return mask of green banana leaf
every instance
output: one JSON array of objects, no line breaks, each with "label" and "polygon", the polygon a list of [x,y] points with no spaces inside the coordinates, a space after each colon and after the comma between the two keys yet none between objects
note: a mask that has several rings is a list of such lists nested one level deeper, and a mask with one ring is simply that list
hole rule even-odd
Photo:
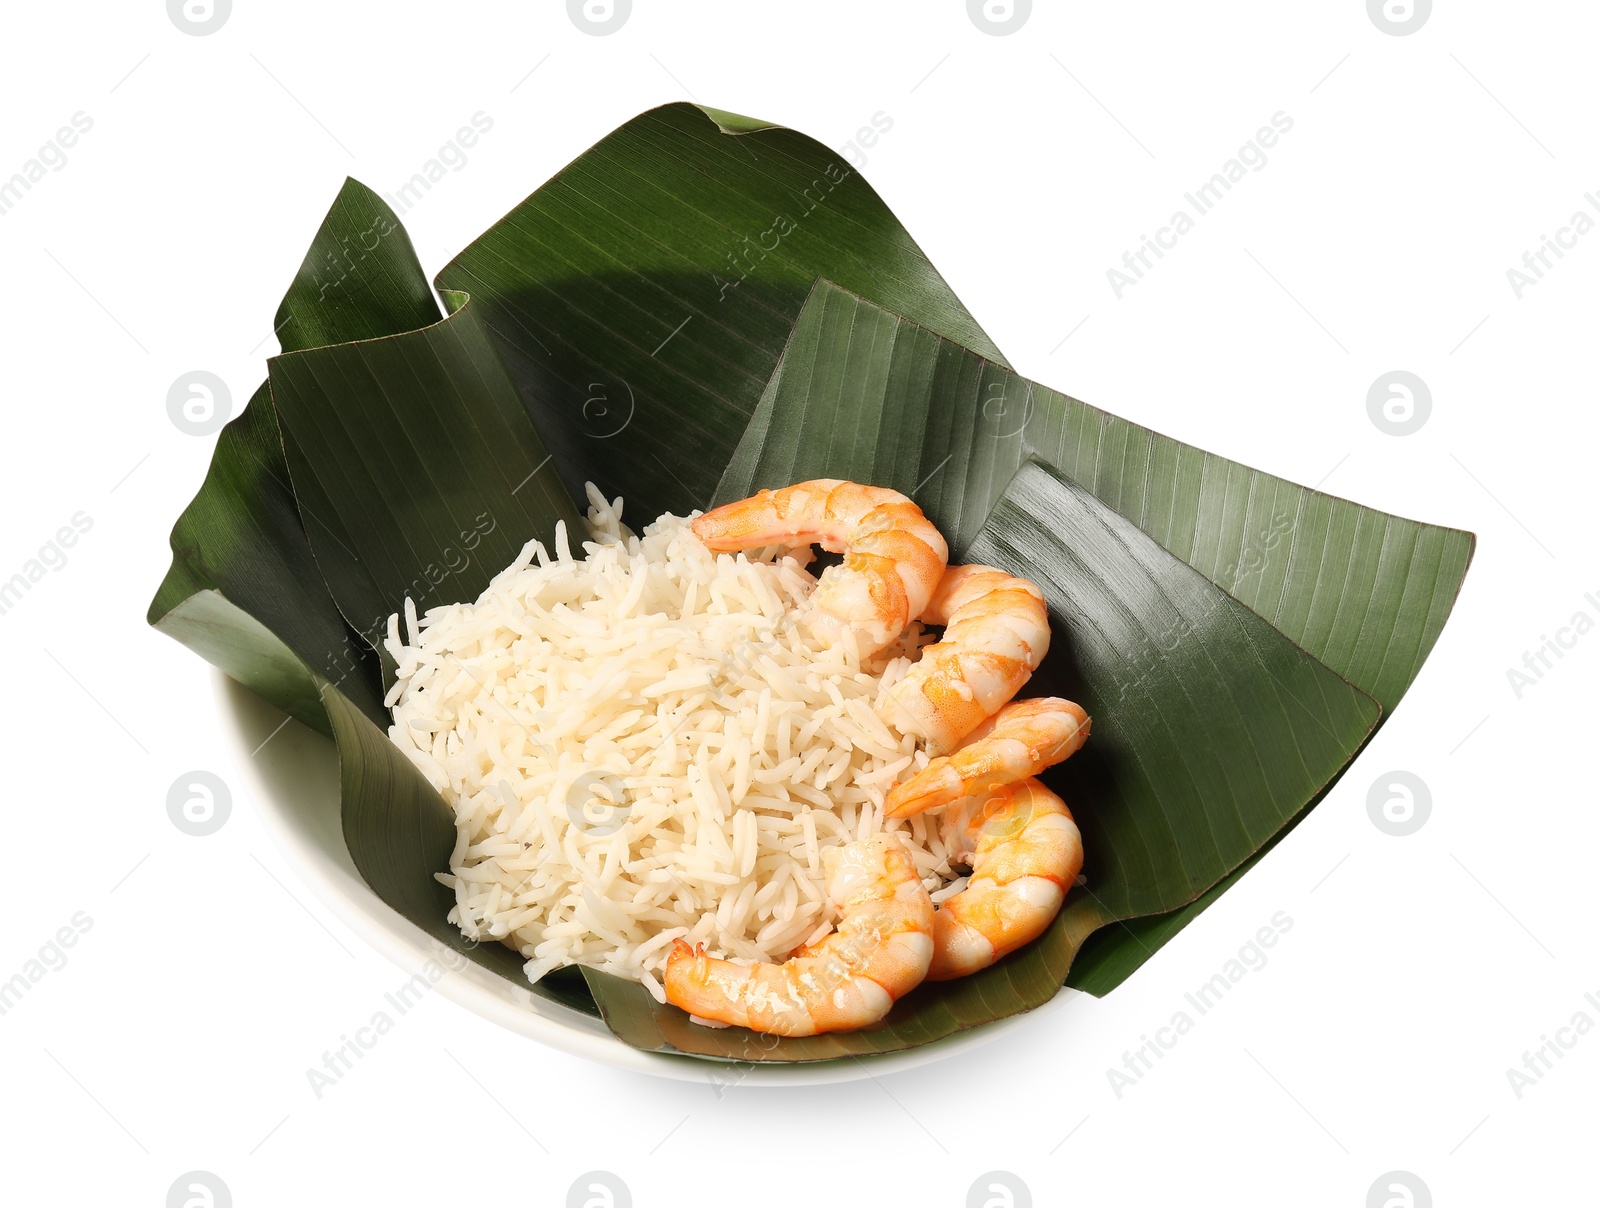
[{"label": "green banana leaf", "polygon": [[387,204],[363,186],[350,180],[334,203],[278,312],[276,326],[284,352],[270,363],[270,386],[294,487],[307,520],[306,532],[335,602],[350,625],[372,645],[380,645],[384,621],[408,595],[419,610],[477,595],[533,534],[549,539],[558,520],[574,527],[580,519],[468,298],[447,293],[452,314],[443,318],[408,238]]},{"label": "green banana leaf", "polygon": [[345,684],[351,698],[369,718],[381,718],[383,713],[373,650],[346,627],[321,577],[305,533],[267,385],[262,384],[241,414],[222,429],[202,488],[178,520],[171,535],[173,562],[148,611],[149,623],[178,640],[303,723],[331,736],[318,679]]},{"label": "green banana leaf", "polygon": [[[1028,457],[1045,459],[1280,629],[1286,635],[1391,710],[1414,677],[1449,615],[1474,548],[1472,534],[1392,516],[1294,484],[1163,437],[1032,382],[827,281],[819,281],[714,498],[720,504],[756,490],[825,475],[888,485],[912,495],[952,542],[953,557],[961,557],[1007,482]],[[1086,942],[1086,964],[1067,983],[1102,995],[1114,988],[1212,900],[1173,913],[1107,929]]]},{"label": "green banana leaf", "polygon": [[[1110,921],[1166,911],[1188,903],[1251,855],[1333,779],[1378,721],[1379,705],[1054,468],[1030,461],[1014,477],[967,548],[970,558],[1028,577],[1042,586],[1050,605],[1053,642],[1027,693],[1064,695],[1085,705],[1094,723],[1086,748],[1043,778],[1070,803],[1084,837],[1085,875],[1045,936],[985,970],[951,982],[926,982],[901,999],[881,1025],[860,1031],[774,1041],[743,1030],[697,1028],[635,983],[585,971],[608,1025],[637,1047],[668,1049],[743,1061],[814,1060],[892,1051],[1043,1004],[1058,991],[1084,938]],[[920,425],[881,429],[874,444],[803,442],[800,479],[818,465],[854,478],[902,436],[920,440]],[[787,359],[775,419],[810,402],[826,409],[832,396],[820,382],[791,386],[806,376]],[[905,419],[914,407],[873,406],[851,390],[858,413]],[[895,344],[874,341],[872,361],[885,370]],[[872,365],[855,365],[873,381]],[[860,383],[855,372],[837,380]]]},{"label": "green banana leaf", "polygon": [[[897,1049],[1035,1005],[1057,991],[1069,963],[1108,990],[1224,887],[1208,857],[1230,866],[1274,839],[1368,732],[1346,684],[1300,700],[1309,680],[1328,676],[1297,644],[1388,707],[1398,700],[1437,636],[1471,554],[1471,536],[1381,515],[1196,451],[1012,377],[991,344],[875,192],[831,151],[801,134],[694,106],[673,105],[639,116],[591,148],[460,254],[439,276],[443,315],[397,219],[370,190],[347,182],[277,314],[284,354],[272,362],[270,383],[221,435],[204,485],[173,531],[173,564],[151,607],[150,621],[339,744],[346,843],[369,886],[412,923],[515,980],[521,963],[509,949],[466,945],[444,919],[450,896],[429,874],[444,867],[454,831],[435,791],[383,736],[381,622],[409,594],[420,606],[473,597],[528,537],[549,542],[587,479],[626,497],[633,520],[706,505],[718,484],[769,469],[794,417],[777,399],[791,371],[837,379],[836,440],[885,448],[880,481],[899,486],[913,464],[934,475],[912,484],[962,546],[1004,535],[1005,492],[1048,481],[1064,509],[1100,516],[1172,577],[1188,562],[1210,583],[1206,618],[1242,615],[1229,591],[1292,638],[1262,637],[1258,648],[1293,653],[1290,698],[1324,712],[1336,736],[1300,784],[1268,778],[1248,822],[1194,867],[1168,858],[1181,825],[1148,840],[1150,867],[1173,881],[1144,886],[1091,850],[1088,880],[1025,972],[1017,955],[946,999],[920,989],[852,1052]],[[712,1043],[680,1013],[645,1009],[588,978],[614,1029],[631,1042],[733,1059],[805,1059],[769,1037]],[[856,344],[825,344],[848,301],[850,337],[879,329],[895,342],[877,402],[848,410]],[[548,976],[533,992],[595,1011],[580,979]],[[920,446],[906,436],[920,390],[925,409]],[[1149,915],[1089,934],[1105,919]]]},{"label": "green banana leaf", "polygon": [[[1035,460],[1030,438],[1051,432],[1050,421],[1074,403],[823,280],[818,282],[715,497],[718,503],[816,476],[875,482],[909,493],[952,541],[952,558],[996,565],[1041,583],[1051,601],[1055,646],[1026,692],[1065,695],[1087,707],[1096,727],[1087,749],[1045,778],[1078,808],[1087,853],[1086,878],[1046,937],[983,973],[950,984],[919,986],[878,1029],[771,1044],[743,1031],[688,1029],[632,982],[585,974],[608,1022],[637,1046],[681,1049],[739,1060],[818,1059],[903,1046],[902,1024],[915,1019],[917,1041],[986,1020],[986,1002],[1045,1002],[1068,975],[1079,945],[1107,923],[1177,911],[1213,888],[1265,844],[1330,782],[1375,726],[1380,706],[1060,471]],[[1145,936],[1123,936],[1122,948],[1146,957]]]},{"label": "green banana leaf", "polygon": [[[520,985],[522,960],[507,947],[469,943],[446,918],[454,896],[431,875],[446,867],[455,838],[453,823],[434,789],[387,739],[378,651],[385,619],[407,594],[423,609],[446,598],[474,598],[534,532],[549,539],[558,520],[576,523],[578,511],[548,469],[541,443],[463,298],[443,319],[409,241],[391,210],[373,192],[350,180],[336,198],[279,310],[276,325],[284,352],[241,416],[223,428],[205,484],[173,530],[173,564],[150,608],[150,623],[186,644],[287,712],[333,738],[340,756],[342,828],[352,859],[377,896],[434,938]],[[597,1015],[579,974],[565,970],[532,988],[537,994]]]},{"label": "green banana leaf", "polygon": [[1393,709],[1443,628],[1474,548],[1472,534],[1384,514],[1187,446],[1020,377],[1003,365],[828,280],[820,282],[716,492],[715,503],[739,498],[760,487],[802,480],[829,466],[912,494],[960,552],[965,550],[1014,472],[1031,456],[1046,460],[1389,709]]},{"label": "green banana leaf", "polygon": [[597,143],[472,243],[438,275],[439,286],[471,294],[494,333],[571,493],[579,499],[586,479],[625,497],[635,518],[705,507],[769,379],[814,281],[823,276],[995,359],[1001,356],[881,199],[843,157],[800,133],[680,103],[642,114]]}]

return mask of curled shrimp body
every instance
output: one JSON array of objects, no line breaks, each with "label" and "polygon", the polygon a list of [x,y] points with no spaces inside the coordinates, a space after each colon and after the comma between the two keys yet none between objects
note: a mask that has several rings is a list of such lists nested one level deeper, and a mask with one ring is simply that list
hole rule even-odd
[{"label": "curled shrimp body", "polygon": [[842,564],[824,571],[812,596],[808,624],[813,634],[827,645],[838,644],[846,627],[854,632],[863,658],[896,640],[912,618],[925,611],[947,566],[948,550],[944,538],[909,498],[892,490],[829,479],[817,479],[778,490],[763,490],[752,497],[713,509],[691,522],[694,532],[712,551],[729,552],[779,545],[816,544],[831,552],[845,554]]},{"label": "curled shrimp body", "polygon": [[946,627],[941,640],[925,649],[903,679],[886,692],[878,707],[881,714],[902,731],[924,739],[935,751],[949,751],[1008,703],[1042,661],[1051,640],[1044,595],[1035,584],[991,567],[973,564],[948,568],[919,620]]},{"label": "curled shrimp body", "polygon": [[1080,833],[1064,801],[1035,778],[1010,783],[994,795],[968,797],[951,806],[941,824],[941,834],[953,859],[969,861],[973,872],[966,888],[939,905],[933,921],[934,950],[928,980],[949,980],[980,970],[1041,935],[1054,919],[1082,867],[1083,851]]},{"label": "curled shrimp body", "polygon": [[1045,697],[1010,702],[969,734],[954,754],[935,758],[920,773],[890,789],[886,799],[886,816],[905,817],[975,794],[984,794],[1036,775],[1073,754],[1085,743],[1090,731],[1090,718],[1079,705],[1061,698]]},{"label": "curled shrimp body", "polygon": [[748,965],[714,959],[678,940],[667,962],[667,999],[702,1018],[793,1036],[859,1027],[882,1018],[894,1001],[924,978],[953,979],[986,967],[1041,935],[1058,913],[1083,861],[1082,837],[1065,803],[1035,777],[1081,748],[1091,721],[1080,706],[1059,698],[1012,701],[1048,653],[1051,633],[1045,596],[1033,582],[985,565],[948,566],[945,541],[910,500],[892,491],[833,480],[815,480],[717,508],[693,521],[694,532],[714,552],[813,542],[847,557],[819,578],[806,621],[816,637],[832,645],[849,629],[863,655],[891,644],[914,618],[945,631],[877,701],[881,718],[935,756],[923,770],[887,792],[884,816],[901,818],[944,806],[940,832],[951,861],[972,866],[967,886],[934,910],[899,839],[890,833],[842,848],[840,871],[830,870],[829,892],[842,911],[837,932],[782,964]]},{"label": "curled shrimp body", "polygon": [[862,1027],[882,1019],[896,1000],[924,980],[933,954],[934,907],[901,840],[890,832],[828,851],[828,893],[841,912],[836,931],[785,963],[747,965],[706,956],[702,947],[675,941],[664,973],[667,1000],[698,1017],[781,1035],[800,1036]]}]

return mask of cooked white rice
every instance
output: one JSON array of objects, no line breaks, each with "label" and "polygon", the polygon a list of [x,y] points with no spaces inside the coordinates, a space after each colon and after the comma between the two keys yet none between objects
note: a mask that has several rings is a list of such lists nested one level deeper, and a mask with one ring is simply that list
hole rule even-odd
[{"label": "cooked white rice", "polygon": [[[665,514],[637,537],[621,525],[621,498],[609,503],[590,485],[588,556],[575,560],[558,525],[555,557],[534,541],[475,602],[431,609],[419,621],[412,604],[390,620],[387,647],[398,664],[390,736],[455,808],[458,839],[443,881],[457,896],[450,918],[471,939],[505,941],[523,953],[531,982],[558,967],[580,964],[639,981],[661,1000],[660,974],[674,938],[703,943],[713,955],[752,961],[778,960],[830,930],[835,914],[824,893],[822,851],[882,831],[885,791],[928,762],[917,742],[890,729],[873,711],[879,691],[905,673],[921,639],[914,625],[899,645],[863,662],[851,646],[820,650],[798,626],[800,606],[814,586],[804,549],[713,555],[683,519]],[[887,823],[905,834],[928,889],[941,899],[957,889],[932,817]]]}]

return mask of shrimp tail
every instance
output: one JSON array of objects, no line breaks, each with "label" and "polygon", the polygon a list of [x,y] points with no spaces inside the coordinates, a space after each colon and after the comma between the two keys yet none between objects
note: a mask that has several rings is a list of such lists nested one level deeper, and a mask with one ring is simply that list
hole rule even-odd
[{"label": "shrimp tail", "polygon": [[885,816],[892,818],[909,817],[948,803],[964,796],[962,776],[955,766],[951,757],[940,757],[930,762],[923,771],[906,781],[892,786],[886,797]]},{"label": "shrimp tail", "polygon": [[799,1036],[864,1027],[882,1018],[897,999],[923,981],[933,955],[933,905],[901,838],[888,832],[829,851],[828,892],[841,913],[834,933],[782,964],[746,964],[709,957],[702,946],[676,941],[666,963],[664,986],[666,1000],[698,1017],[775,1034]]},{"label": "shrimp tail", "polygon": [[1032,777],[1069,757],[1084,745],[1090,731],[1090,719],[1081,706],[1061,698],[1045,697],[1012,702],[998,711],[989,721],[972,732],[952,755],[936,757],[920,773],[890,789],[886,799],[886,817],[908,817],[964,797],[990,793],[1016,781]]},{"label": "shrimp tail", "polygon": [[704,944],[698,943],[691,945],[682,939],[678,938],[672,941],[671,960],[678,961],[692,960],[697,962],[695,968],[703,974],[704,963],[708,960]]}]

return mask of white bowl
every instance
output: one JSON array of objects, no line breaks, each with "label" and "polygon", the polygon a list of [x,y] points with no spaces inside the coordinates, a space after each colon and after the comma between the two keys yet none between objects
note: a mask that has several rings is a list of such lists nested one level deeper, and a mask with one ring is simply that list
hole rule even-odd
[{"label": "white bowl", "polygon": [[[255,782],[265,824],[289,863],[313,894],[348,927],[410,974],[441,955],[439,944],[381,900],[365,883],[347,852],[340,824],[338,766],[332,742],[292,719],[222,673],[214,673],[221,710],[237,760]],[[473,963],[467,962],[438,981],[437,989],[455,1003],[514,1032],[559,1049],[620,1068],[681,1080],[703,1081],[726,1065],[688,1057],[637,1050],[614,1037],[600,1020],[536,995]],[[986,1043],[1020,1026],[1026,1017],[1019,1015],[902,1052],[810,1063],[756,1064],[740,1070],[744,1084],[812,1084],[842,1082],[913,1068]],[[1056,1006],[1071,994],[1057,995]]]}]

